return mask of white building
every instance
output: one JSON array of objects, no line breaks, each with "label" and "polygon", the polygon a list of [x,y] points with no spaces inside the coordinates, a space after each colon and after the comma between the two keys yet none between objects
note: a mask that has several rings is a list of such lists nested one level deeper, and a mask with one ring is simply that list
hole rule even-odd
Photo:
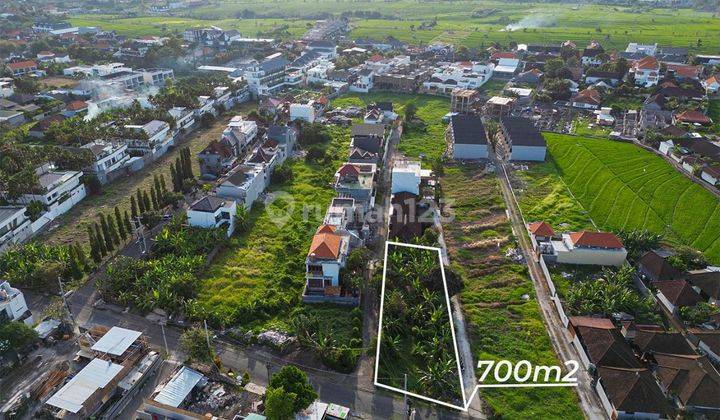
[{"label": "white building", "polygon": [[195,122],[194,112],[184,107],[174,107],[167,111],[176,122],[175,127],[173,134],[173,137],[177,137],[177,135],[184,132],[187,132],[191,129]]},{"label": "white building", "polygon": [[715,186],[720,184],[720,167],[706,166],[702,168],[700,176],[703,180],[707,182],[711,185]]},{"label": "white building", "polygon": [[647,44],[629,43],[625,51],[626,53],[636,55],[634,54],[650,56],[655,56],[657,52],[658,47],[657,43],[653,44]]},{"label": "white building", "polygon": [[11,96],[15,94],[14,87],[14,83],[12,78],[0,78],[0,98],[6,98]]},{"label": "white building", "polygon": [[23,293],[19,290],[11,286],[7,281],[0,282],[0,323],[4,319],[14,321],[22,322],[30,326],[34,323],[33,317],[28,308]]},{"label": "white building", "polygon": [[458,88],[465,89],[478,89],[488,81],[492,77],[495,66],[492,64],[484,64],[475,62],[471,63],[465,62],[458,62],[439,67],[435,71],[427,81],[423,82],[423,91],[430,93],[434,93],[446,95],[450,95],[454,89]]},{"label": "white building", "polygon": [[531,120],[520,117],[504,117],[500,119],[500,130],[498,134],[498,150],[503,153],[506,158],[513,161],[544,161],[546,156],[546,141],[534,125]]},{"label": "white building", "polygon": [[129,150],[151,155],[154,160],[166,153],[168,149],[173,143],[173,138],[169,133],[170,127],[167,122],[158,120],[153,120],[143,125],[125,125],[125,128],[137,132],[139,135],[135,138],[125,139]]},{"label": "white building", "polygon": [[96,175],[101,184],[109,183],[108,174],[122,167],[130,158],[127,152],[128,144],[120,143],[113,143],[101,140],[97,140],[80,147],[83,149],[87,149],[93,154],[94,160],[92,164],[84,169],[88,172]]},{"label": "white building", "polygon": [[315,121],[315,111],[314,107],[310,104],[304,104],[294,103],[290,104],[289,111],[289,115],[290,121],[300,120],[311,123]]},{"label": "white building", "polygon": [[256,62],[246,70],[244,76],[247,81],[250,91],[257,96],[267,96],[282,89],[285,85],[285,80],[287,59],[279,52],[267,57],[260,62]]},{"label": "white building", "polygon": [[395,161],[392,171],[391,194],[394,194],[402,192],[408,192],[418,196],[420,193],[419,188],[422,177],[422,172],[420,162],[416,161],[400,160],[402,161]]},{"label": "white building", "polygon": [[221,136],[221,140],[232,146],[235,156],[240,156],[241,153],[246,150],[256,137],[258,132],[257,122],[244,119],[242,116],[238,115],[231,118],[231,119]]},{"label": "white building", "polygon": [[593,232],[583,231],[562,234],[562,240],[550,240],[550,255],[555,258],[558,263],[584,265],[619,266],[626,262],[627,252],[622,243],[615,234],[604,232]]},{"label": "white building", "polygon": [[248,209],[252,207],[252,205],[261,195],[269,184],[270,178],[267,169],[264,165],[252,164],[244,164],[236,167],[232,171],[220,184],[217,189],[217,196],[233,199]]},{"label": "white building", "polygon": [[154,68],[152,69],[139,69],[138,72],[142,74],[143,80],[146,86],[163,86],[167,80],[174,80],[174,71],[171,69]]},{"label": "white building", "polygon": [[22,206],[0,206],[0,254],[14,244],[20,244],[32,234],[31,221],[26,215],[26,207]]},{"label": "white building", "polygon": [[46,404],[54,408],[58,417],[77,418],[90,418],[98,409],[102,401],[102,396],[109,395],[111,389],[115,387],[117,383],[121,378],[121,374],[124,370],[124,366],[99,358],[95,358],[47,400]]},{"label": "white building", "polygon": [[187,214],[188,224],[193,227],[208,228],[226,228],[226,236],[230,237],[235,229],[235,221],[237,206],[235,200],[226,199],[210,195],[202,198],[193,203],[187,210]]},{"label": "white building", "polygon": [[56,171],[53,164],[46,164],[37,168],[35,172],[38,176],[39,189],[24,194],[16,201],[23,204],[28,204],[34,201],[38,201],[45,205],[47,212],[40,217],[45,218],[49,221],[66,212],[86,196],[86,190],[84,185],[81,181],[83,171]]},{"label": "white building", "polygon": [[654,56],[647,56],[635,62],[631,68],[631,71],[634,75],[635,84],[639,86],[650,87],[657,85],[660,79],[660,63]]},{"label": "white building", "polygon": [[372,70],[365,68],[359,72],[355,81],[351,84],[349,89],[351,92],[368,93],[373,87],[373,76],[374,74]]}]

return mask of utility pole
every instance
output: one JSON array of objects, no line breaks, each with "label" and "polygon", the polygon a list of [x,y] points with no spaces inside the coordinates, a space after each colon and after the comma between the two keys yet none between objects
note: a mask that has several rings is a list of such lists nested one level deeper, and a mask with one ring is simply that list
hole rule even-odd
[{"label": "utility pole", "polygon": [[73,326],[73,330],[75,330],[77,326],[76,326],[74,317],[73,316],[69,305],[66,298],[64,289],[61,277],[59,275],[58,277],[58,282],[61,296],[65,310]]},{"label": "utility pole", "polygon": [[206,338],[208,349],[211,349],[210,339],[209,336],[207,324],[206,320],[204,320],[204,326]]},{"label": "utility pole", "polygon": [[165,321],[161,321],[160,324],[163,337],[164,344],[166,352],[166,353],[169,357],[169,350],[166,338],[165,330],[164,329]]},{"label": "utility pole", "polygon": [[404,374],[404,392],[405,390],[404,397],[404,411],[406,418],[409,418],[408,407],[407,385],[407,374]]},{"label": "utility pole", "polygon": [[146,240],[144,234],[144,228],[141,222],[140,216],[137,216],[133,221],[133,228],[135,235],[138,239],[141,250],[142,255],[145,255],[147,252],[147,247]]}]

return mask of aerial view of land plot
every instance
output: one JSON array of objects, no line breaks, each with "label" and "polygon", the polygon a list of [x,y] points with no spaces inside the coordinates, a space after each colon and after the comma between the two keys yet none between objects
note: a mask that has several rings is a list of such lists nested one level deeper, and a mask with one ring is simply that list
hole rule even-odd
[{"label": "aerial view of land plot", "polygon": [[0,418],[338,420],[367,419],[627,419],[708,420],[720,413],[720,5],[717,0],[512,0],[7,0],[0,2]]},{"label": "aerial view of land plot", "polygon": [[381,326],[378,344],[379,354],[377,376],[378,383],[456,405],[463,406],[460,376],[451,322],[447,287],[443,278],[439,249],[426,249],[400,245],[388,244],[387,260],[385,268]]}]

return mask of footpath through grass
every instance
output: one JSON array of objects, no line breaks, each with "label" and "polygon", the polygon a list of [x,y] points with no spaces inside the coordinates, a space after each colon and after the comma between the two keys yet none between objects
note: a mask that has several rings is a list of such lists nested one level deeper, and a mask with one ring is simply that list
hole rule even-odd
[{"label": "footpath through grass", "polygon": [[404,117],[405,106],[410,103],[414,103],[417,107],[417,117],[423,121],[426,126],[422,127],[405,128],[398,150],[403,154],[409,157],[417,158],[422,154],[426,156],[426,161],[440,157],[445,149],[444,131],[446,126],[442,121],[442,117],[449,112],[449,98],[435,96],[380,92],[382,93],[356,94],[346,96],[333,100],[332,105],[338,107],[354,105],[363,107],[374,102],[393,102],[395,113]]},{"label": "footpath through grass", "polygon": [[[720,203],[717,197],[691,181],[660,157],[629,143],[556,134],[545,133],[549,153],[557,167],[559,174],[582,206],[600,229],[619,230],[633,230],[644,229],[665,235],[668,240],[689,245],[703,252],[714,263],[720,263]],[[549,204],[546,210],[532,213],[534,219],[541,220],[545,218],[558,220],[563,211]],[[549,166],[554,164],[550,162],[543,165]]]},{"label": "footpath through grass", "polygon": [[[491,175],[481,175],[482,168],[477,166],[447,167],[441,183],[446,199],[453,200],[454,220],[443,224],[451,265],[462,275],[464,286],[460,298],[467,323],[475,362],[482,360],[508,360],[514,363],[527,359],[534,365],[559,365],[544,325],[534,290],[525,265],[512,262],[505,255],[505,249],[516,246],[507,217],[497,178]],[[533,418],[581,419],[582,415],[578,405],[577,397],[570,388],[500,388],[481,390],[480,396],[498,418],[518,419]]]}]

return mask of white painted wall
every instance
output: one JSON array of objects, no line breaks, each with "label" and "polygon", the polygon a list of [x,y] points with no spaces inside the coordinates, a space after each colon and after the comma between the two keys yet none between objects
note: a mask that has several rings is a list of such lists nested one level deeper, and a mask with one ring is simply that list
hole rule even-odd
[{"label": "white painted wall", "polygon": [[521,146],[513,145],[511,153],[510,160],[519,161],[545,161],[546,153],[546,147],[532,146]]},{"label": "white painted wall", "polygon": [[488,159],[488,152],[487,145],[461,144],[455,143],[453,146],[453,159]]}]

